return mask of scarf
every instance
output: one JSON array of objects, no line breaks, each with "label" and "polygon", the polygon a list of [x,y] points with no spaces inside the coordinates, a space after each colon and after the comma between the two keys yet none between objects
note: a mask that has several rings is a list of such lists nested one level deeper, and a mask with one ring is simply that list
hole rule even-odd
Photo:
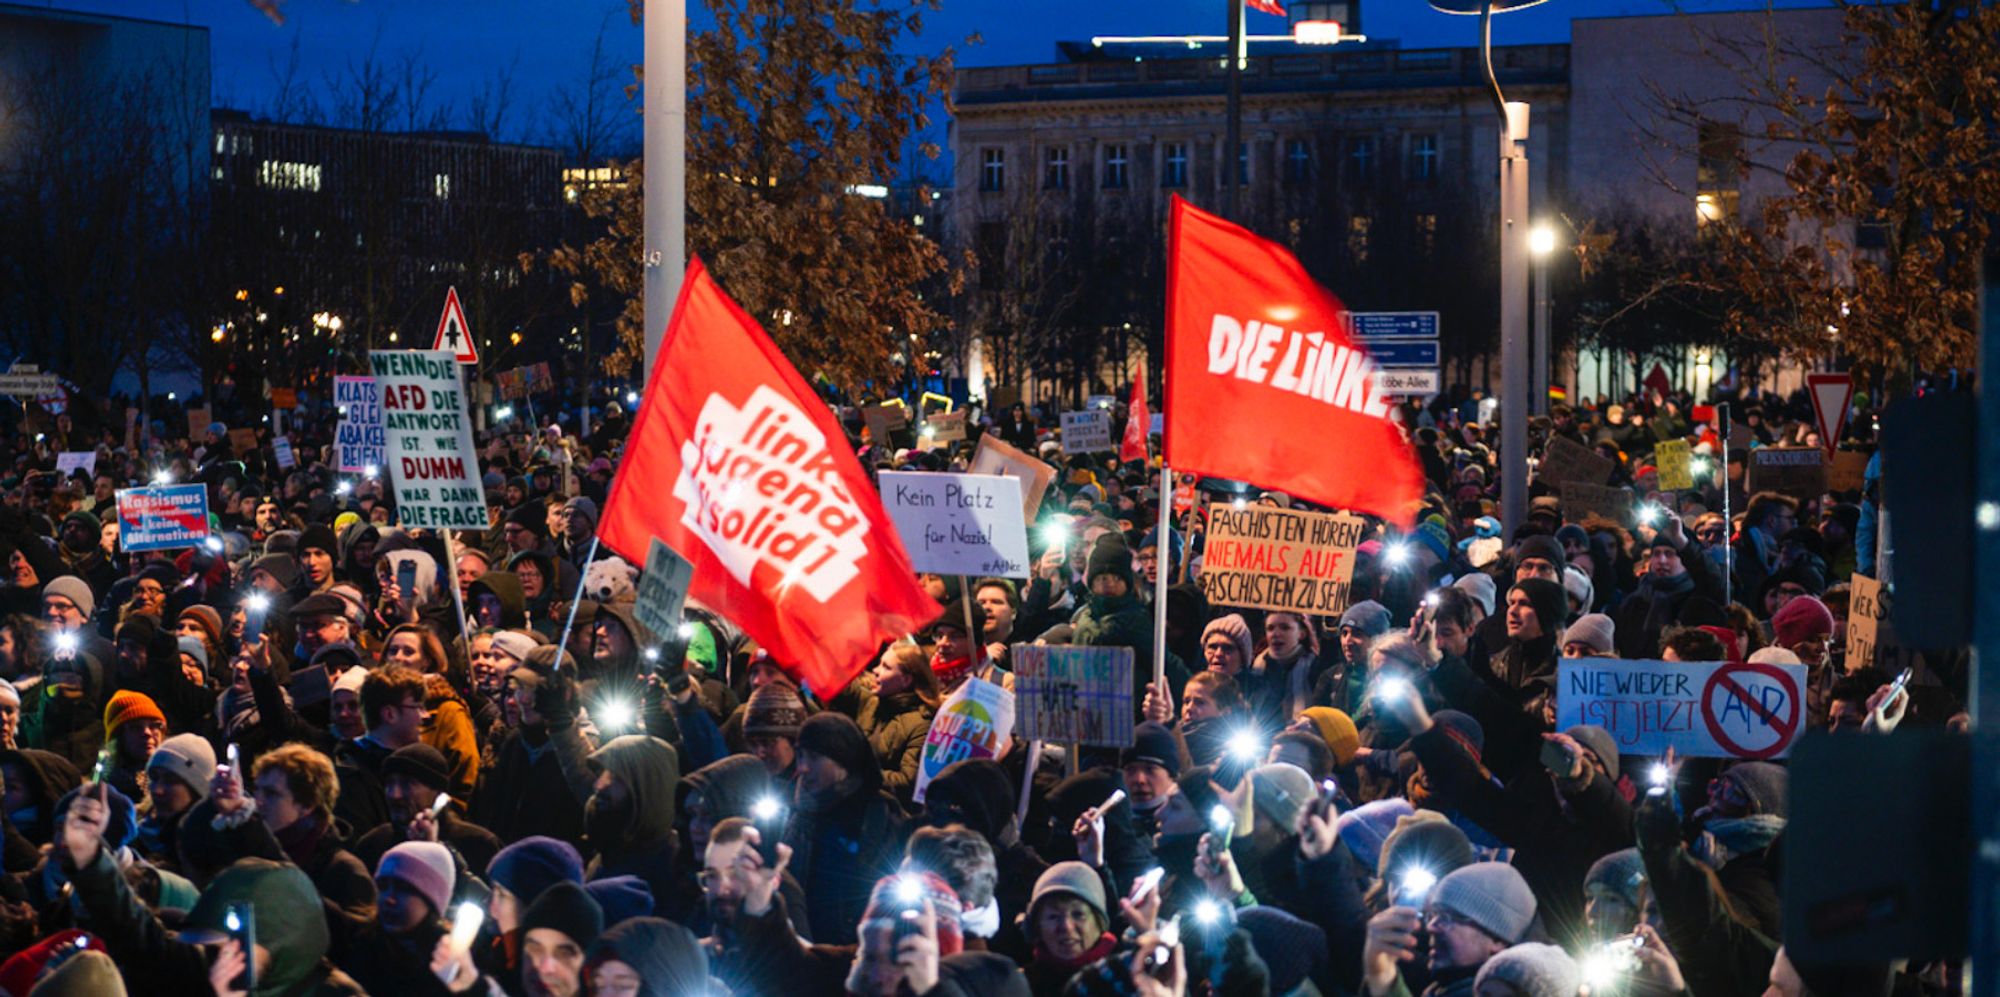
[{"label": "scarf", "polygon": [[1102,934],[1099,940],[1074,959],[1060,959],[1049,954],[1038,943],[1033,947],[1032,958],[1033,963],[1052,966],[1073,972],[1098,961],[1109,955],[1117,943],[1117,937],[1107,932]]},{"label": "scarf", "polygon": [[996,936],[1000,928],[1000,916],[997,899],[990,899],[985,906],[962,911],[960,920],[963,935],[967,937],[990,938]]},{"label": "scarf", "polygon": [[938,653],[934,653],[931,662],[931,667],[942,690],[953,690],[972,674],[975,668],[974,659],[971,655],[947,661]]},{"label": "scarf", "polygon": [[307,867],[308,860],[314,855],[330,821],[324,820],[317,813],[309,815],[274,833],[275,838],[291,862],[303,869]]},{"label": "scarf", "polygon": [[1650,574],[1646,576],[1646,587],[1655,599],[1672,599],[1692,591],[1695,584],[1690,572],[1683,571],[1679,574],[1664,577]]},{"label": "scarf", "polygon": [[1746,817],[1708,820],[1691,848],[1695,858],[1712,870],[1719,871],[1734,858],[1760,850],[1770,845],[1785,828],[1787,821],[1785,817],[1771,814],[1757,814]]}]

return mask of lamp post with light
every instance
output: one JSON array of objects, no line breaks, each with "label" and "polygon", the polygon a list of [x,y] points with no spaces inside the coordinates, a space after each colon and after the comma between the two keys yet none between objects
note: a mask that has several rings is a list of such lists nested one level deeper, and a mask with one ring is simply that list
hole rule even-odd
[{"label": "lamp post with light", "polygon": [[1549,291],[1552,256],[1558,245],[1558,237],[1553,227],[1547,223],[1540,223],[1529,232],[1529,249],[1533,262],[1535,304],[1532,343],[1532,406],[1536,415],[1548,414],[1553,347],[1552,340],[1552,304]]}]

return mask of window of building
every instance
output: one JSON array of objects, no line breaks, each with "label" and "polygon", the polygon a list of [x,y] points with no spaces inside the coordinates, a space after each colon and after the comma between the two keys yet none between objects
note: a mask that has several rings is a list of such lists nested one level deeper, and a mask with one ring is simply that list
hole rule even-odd
[{"label": "window of building", "polygon": [[1420,251],[1427,257],[1435,252],[1437,223],[1438,219],[1436,214],[1428,213],[1420,213],[1415,216],[1413,226]]},{"label": "window of building", "polygon": [[1128,145],[1120,144],[1111,144],[1104,147],[1103,171],[1102,184],[1105,188],[1123,188],[1127,186],[1129,161]]},{"label": "window of building", "polygon": [[1703,121],[1697,124],[1698,157],[1697,176],[1697,187],[1703,190],[1737,189],[1740,179],[1742,135],[1735,125],[1723,122]]},{"label": "window of building", "polygon": [[1070,184],[1069,163],[1069,151],[1067,147],[1050,147],[1045,150],[1044,188],[1051,190],[1067,190]]},{"label": "window of building", "polygon": [[1237,181],[1239,185],[1247,185],[1250,181],[1250,150],[1247,142],[1238,144],[1236,162]]},{"label": "window of building", "polygon": [[1286,141],[1285,174],[1288,183],[1308,183],[1312,177],[1312,155],[1310,143],[1305,138],[1293,138]]},{"label": "window of building", "polygon": [[1185,188],[1188,183],[1188,168],[1189,154],[1187,142],[1169,142],[1164,147],[1161,186],[1165,188]]},{"label": "window of building", "polygon": [[261,186],[280,189],[320,191],[322,182],[322,165],[283,161],[266,160],[261,163],[258,175],[258,182]]},{"label": "window of building", "polygon": [[1353,215],[1349,221],[1347,243],[1349,255],[1353,262],[1358,264],[1367,262],[1369,250],[1369,238],[1372,221],[1371,216],[1361,215]]},{"label": "window of building", "polygon": [[440,200],[448,200],[451,195],[451,175],[446,173],[439,173],[434,175],[434,196]]},{"label": "window of building", "polygon": [[1439,136],[1435,133],[1418,133],[1409,136],[1409,175],[1411,180],[1419,182],[1427,182],[1435,180],[1439,175]]},{"label": "window of building", "polygon": [[1372,181],[1375,168],[1375,140],[1373,136],[1351,136],[1345,142],[1345,178],[1350,184],[1363,185]]},{"label": "window of building", "polygon": [[1005,170],[1005,160],[1004,149],[989,148],[981,151],[981,170],[979,186],[980,191],[995,192],[1004,190]]}]

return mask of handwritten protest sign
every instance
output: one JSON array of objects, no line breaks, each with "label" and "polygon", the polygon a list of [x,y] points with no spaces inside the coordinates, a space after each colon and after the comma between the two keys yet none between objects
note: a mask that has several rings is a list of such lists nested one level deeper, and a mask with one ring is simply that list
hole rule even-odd
[{"label": "handwritten protest sign", "polygon": [[1538,471],[1537,479],[1548,486],[1561,486],[1573,481],[1594,485],[1602,485],[1608,482],[1616,466],[1613,460],[1566,437],[1556,436],[1548,440]]},{"label": "handwritten protest sign", "polygon": [[1817,447],[1766,447],[1751,451],[1748,473],[1750,492],[1772,491],[1802,499],[1816,498],[1826,491],[1828,479],[1824,450]]},{"label": "handwritten protest sign", "polygon": [[655,536],[650,542],[645,568],[639,579],[633,610],[637,620],[660,638],[675,637],[680,626],[686,595],[692,580],[692,563]]},{"label": "handwritten protest sign", "polygon": [[97,455],[94,451],[62,452],[58,454],[56,469],[65,479],[80,470],[87,476],[93,475]]},{"label": "handwritten protest sign", "polygon": [[935,574],[1027,578],[1031,572],[1018,482],[1015,478],[999,475],[881,471],[878,478],[883,504],[903,541],[915,570]]},{"label": "handwritten protest sign", "polygon": [[380,388],[388,463],[400,524],[407,527],[483,529],[489,525],[478,463],[457,359],[450,350],[435,351],[376,351],[369,354],[371,372]]},{"label": "handwritten protest sign", "polygon": [[1876,660],[1881,622],[1887,617],[1888,611],[1882,600],[1883,584],[1878,580],[1855,572],[1850,579],[1849,610],[1845,629],[1846,635],[1845,668],[1852,670],[1873,665]]},{"label": "handwritten protest sign", "polygon": [[1560,499],[1560,507],[1564,519],[1569,522],[1580,522],[1594,514],[1628,526],[1633,522],[1633,493],[1627,488],[1589,484],[1577,481],[1564,483]]},{"label": "handwritten protest sign", "polygon": [[118,541],[121,550],[136,552],[193,547],[209,535],[207,488],[200,484],[184,484],[125,489],[115,492],[119,524]]},{"label": "handwritten protest sign", "polygon": [[862,411],[863,418],[871,439],[877,445],[887,445],[892,432],[908,425],[908,413],[906,408],[900,405],[876,405],[865,407]]},{"label": "handwritten protest sign", "polygon": [[966,681],[946,699],[934,717],[922,751],[913,797],[916,802],[923,803],[929,783],[947,766],[957,761],[996,757],[1011,735],[1015,718],[1015,695],[996,684],[974,678]]},{"label": "handwritten protest sign", "polygon": [[1210,604],[1289,611],[1312,615],[1338,615],[1348,607],[1354,556],[1366,529],[1366,521],[1353,515],[1313,513],[1270,506],[1249,506],[1239,510],[1225,503],[1211,505],[1199,580]]},{"label": "handwritten protest sign", "polygon": [[229,429],[228,438],[230,446],[234,454],[238,456],[257,450],[257,439],[256,430],[252,428]]},{"label": "handwritten protest sign", "polygon": [[1009,658],[1015,673],[1015,692],[1022,738],[1105,747],[1127,747],[1132,742],[1134,713],[1133,696],[1134,653],[1133,648],[1014,644]]},{"label": "handwritten protest sign", "polygon": [[501,399],[516,400],[551,390],[553,386],[553,380],[548,363],[543,361],[494,374],[494,388]]},{"label": "handwritten protest sign", "polygon": [[1057,473],[1052,466],[1007,443],[990,432],[981,437],[968,468],[971,473],[985,475],[1005,475],[1018,479],[1022,491],[1024,516],[1032,520],[1039,511],[1043,497]]},{"label": "handwritten protest sign", "polygon": [[289,388],[271,387],[270,392],[270,397],[273,408],[286,410],[295,409],[300,407],[296,388]]},{"label": "handwritten protest sign", "polygon": [[187,412],[188,436],[190,440],[199,443],[205,440],[208,428],[213,422],[211,409],[207,407],[190,408]]},{"label": "handwritten protest sign", "polygon": [[1827,492],[1860,492],[1865,486],[1865,472],[1870,459],[1870,454],[1854,451],[1836,451],[1827,467]]},{"label": "handwritten protest sign", "polygon": [[371,467],[379,467],[384,462],[386,440],[383,426],[379,390],[373,378],[364,376],[338,376],[335,388],[336,402],[343,414],[336,430],[338,469],[345,472],[362,472]]},{"label": "handwritten protest sign", "polygon": [[967,411],[961,410],[956,412],[942,413],[933,413],[926,417],[924,424],[924,435],[931,443],[944,443],[962,441],[967,438]]},{"label": "handwritten protest sign", "polygon": [[1113,449],[1110,412],[1102,409],[1088,409],[1081,411],[1061,413],[1061,445],[1065,454],[1085,454]]},{"label": "handwritten protest sign", "polygon": [[297,466],[297,459],[289,438],[285,436],[278,436],[273,441],[273,449],[275,461],[280,468],[289,470]]},{"label": "handwritten protest sign", "polygon": [[1786,756],[1805,725],[1805,666],[1752,663],[1629,661],[1605,659],[1565,659],[1558,664],[1556,729],[1594,723],[1609,732],[1623,754],[1658,756],[1670,747],[1683,757],[1770,759]]},{"label": "handwritten protest sign", "polygon": [[1690,490],[1695,487],[1692,466],[1692,448],[1685,439],[1661,441],[1655,448],[1654,454],[1660,489],[1670,491]]}]

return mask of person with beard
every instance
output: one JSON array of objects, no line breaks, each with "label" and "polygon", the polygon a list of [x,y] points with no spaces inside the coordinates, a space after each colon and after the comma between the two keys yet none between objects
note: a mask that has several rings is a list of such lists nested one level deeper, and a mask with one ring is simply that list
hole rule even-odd
[{"label": "person with beard", "polygon": [[341,786],[337,816],[353,826],[372,828],[389,820],[382,788],[382,765],[393,752],[420,742],[427,713],[425,684],[420,673],[397,666],[386,666],[367,674],[359,696],[367,729],[361,737],[339,743],[335,753]]},{"label": "person with beard", "polygon": [[527,663],[509,674],[509,706],[519,717],[519,726],[505,737],[496,767],[482,770],[482,786],[473,799],[472,819],[507,842],[538,834],[566,841],[582,841],[585,833],[584,803],[593,794],[595,777],[586,758],[594,747],[576,725],[575,659],[553,646],[542,646],[530,653]]},{"label": "person with beard", "polygon": [[66,568],[65,573],[83,580],[93,591],[106,591],[116,581],[117,571],[110,558],[101,545],[102,523],[91,512],[76,510],[65,516],[59,532],[58,552]]},{"label": "person with beard", "polygon": [[[739,916],[768,871],[757,846],[761,832],[746,818],[731,817],[714,826],[704,849],[699,880],[702,893],[702,913],[711,933],[702,940],[713,962],[716,974],[737,993],[781,993],[784,979],[770,963],[750,961],[741,932],[745,922]],[[763,902],[780,909],[796,940],[811,938],[804,892],[794,877],[782,868],[791,849],[781,844],[779,868],[770,884],[773,893],[763,896]]]},{"label": "person with beard", "polygon": [[179,852],[179,831],[182,818],[207,796],[217,767],[214,749],[206,739],[194,734],[183,733],[167,739],[154,751],[147,765],[146,794],[150,805],[138,825],[135,847],[150,862],[164,869],[179,871],[181,864]]},{"label": "person with beard", "polygon": [[594,790],[584,806],[585,836],[597,854],[586,869],[586,882],[630,875],[646,882],[661,914],[680,920],[692,909],[692,896],[674,889],[678,840],[674,830],[676,786],[679,780],[679,759],[671,744],[648,735],[630,734],[614,738],[588,757],[596,776]]},{"label": "person with beard", "polygon": [[902,852],[904,816],[894,799],[882,791],[882,771],[865,736],[850,718],[830,711],[808,718],[800,728],[794,810],[784,838],[795,853],[796,874],[806,891],[813,939],[830,944],[851,944],[855,939],[855,922],[867,905],[871,884],[894,868]]},{"label": "person with beard", "polygon": [[219,766],[207,798],[195,806],[181,824],[182,852],[191,876],[199,880],[204,869],[212,873],[248,856],[295,864],[308,875],[331,916],[373,917],[376,891],[368,869],[340,843],[353,835],[351,829],[334,815],[341,788],[330,758],[306,746],[293,744],[280,747],[258,758],[253,769],[252,795],[247,795],[237,773]]},{"label": "person with beard", "polygon": [[85,653],[60,646],[44,667],[43,681],[30,690],[31,703],[23,703],[17,742],[26,747],[48,750],[60,755],[79,771],[93,767],[103,738],[102,713],[104,674],[100,661]]},{"label": "person with beard", "polygon": [[[658,637],[636,619],[630,604],[599,603],[591,623],[591,667],[580,691],[584,708],[603,729],[605,719],[621,714],[627,717],[642,717],[649,728],[655,723],[653,710],[640,710],[640,704],[657,691],[648,680],[644,651],[658,646]],[[672,732],[664,729],[653,733],[664,734]]]},{"label": "person with beard", "polygon": [[1484,861],[1463,867],[1440,878],[1426,897],[1424,912],[1405,906],[1393,906],[1369,920],[1362,962],[1363,993],[1368,997],[1410,997],[1397,964],[1414,960],[1420,951],[1418,930],[1428,928],[1431,983],[1422,990],[1425,997],[1472,997],[1479,969],[1492,957],[1523,940],[1533,926],[1537,908],[1536,897],[1516,870],[1505,864]]},{"label": "person with beard", "polygon": [[331,935],[330,958],[371,994],[447,994],[454,991],[430,971],[433,954],[447,932],[443,920],[450,908],[457,881],[455,859],[445,846],[432,841],[404,841],[386,852],[375,867],[374,881],[379,899],[373,918],[330,918]]},{"label": "person with beard", "polygon": [[475,627],[490,627],[513,630],[528,630],[525,598],[517,576],[508,571],[488,571],[472,582],[464,595],[469,622]]},{"label": "person with beard", "polygon": [[1014,806],[1019,783],[1000,763],[989,759],[967,759],[949,764],[927,785],[924,824],[932,828],[959,824],[981,835],[991,848],[999,878],[993,891],[998,908],[1000,930],[991,942],[996,950],[1027,956],[1028,944],[1015,927],[1016,919],[1027,910],[1033,884],[1050,865],[1032,846],[1024,842]]},{"label": "person with beard", "polygon": [[1753,991],[1775,958],[1780,930],[1776,877],[1786,819],[1787,770],[1767,762],[1746,762],[1730,768],[1709,783],[1706,803],[1681,822],[1673,770],[1667,792],[1648,792],[1636,809],[1635,832],[1648,886],[1660,914],[1660,934],[1679,958],[1689,993],[1737,993]]},{"label": "person with beard", "polygon": [[1661,635],[1670,627],[1684,625],[1727,625],[1726,599],[1713,563],[1702,553],[1698,542],[1686,539],[1677,516],[1665,512],[1663,524],[1648,546],[1646,572],[1639,580],[1638,590],[1621,601],[1613,615],[1615,640],[1619,657],[1644,660],[1659,657]]},{"label": "person with beard", "polygon": [[458,806],[448,805],[433,817],[432,807],[449,788],[450,764],[442,753],[428,745],[416,744],[395,751],[383,763],[383,789],[390,821],[367,831],[353,844],[353,850],[364,865],[374,866],[398,843],[411,840],[437,841],[452,849],[468,869],[486,869],[501,846],[491,832],[460,817]]}]

